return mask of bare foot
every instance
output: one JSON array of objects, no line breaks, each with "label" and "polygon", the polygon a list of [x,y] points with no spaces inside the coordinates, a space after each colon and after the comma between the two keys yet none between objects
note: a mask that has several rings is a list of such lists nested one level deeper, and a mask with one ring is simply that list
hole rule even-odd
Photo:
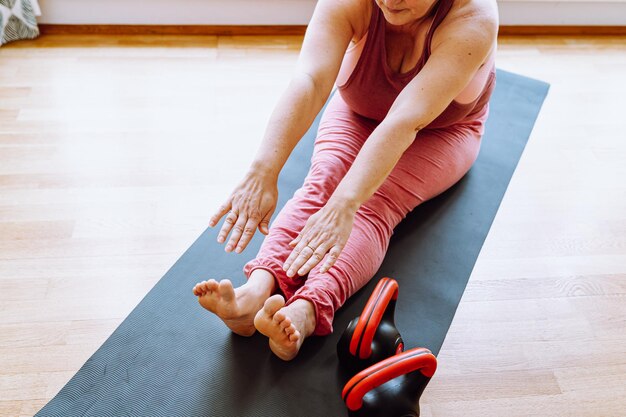
[{"label": "bare foot", "polygon": [[305,338],[311,335],[315,328],[315,313],[313,305],[308,301],[300,299],[285,307],[285,299],[280,295],[274,295],[266,300],[262,308],[256,315],[254,319],[254,325],[258,331],[270,338],[269,343],[270,348],[274,354],[285,361],[289,361],[296,357]]},{"label": "bare foot", "polygon": [[255,315],[262,307],[264,301],[270,296],[273,286],[263,285],[262,280],[251,280],[235,290],[230,280],[226,279],[219,282],[213,279],[198,283],[193,289],[194,295],[198,296],[198,301],[203,307],[216,315],[235,333],[242,336],[250,336],[255,333],[254,320]]}]

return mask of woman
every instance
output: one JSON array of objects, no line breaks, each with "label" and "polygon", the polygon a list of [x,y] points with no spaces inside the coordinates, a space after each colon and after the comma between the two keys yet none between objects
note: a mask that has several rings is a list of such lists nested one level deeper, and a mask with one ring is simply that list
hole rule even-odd
[{"label": "woman", "polygon": [[[393,228],[416,206],[448,189],[469,170],[477,156],[488,110],[488,100],[495,84],[494,60],[498,24],[496,0],[319,0],[307,31],[294,77],[272,114],[262,144],[247,175],[209,222],[212,227],[226,215],[217,242],[226,242],[226,251],[242,252],[257,229],[267,235],[256,258],[244,266],[248,282],[235,290],[229,280],[200,282],[193,290],[201,305],[221,318],[233,332],[247,337],[257,330],[269,338],[270,349],[283,360],[293,360],[307,336],[331,334],[334,312],[354,293],[370,280],[382,262]],[[310,171],[302,187],[294,194],[269,228],[269,222],[277,203],[277,177],[289,155],[328,98],[336,81],[338,89],[325,111],[318,130]]]}]

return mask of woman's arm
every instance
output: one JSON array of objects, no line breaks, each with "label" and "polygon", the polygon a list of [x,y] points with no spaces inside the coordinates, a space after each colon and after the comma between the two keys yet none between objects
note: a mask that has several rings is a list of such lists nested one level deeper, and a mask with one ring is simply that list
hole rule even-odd
[{"label": "woman's arm", "polygon": [[325,272],[335,263],[349,236],[354,215],[360,206],[374,194],[395,166],[402,155],[415,139],[417,132],[441,114],[470,81],[495,45],[498,24],[497,11],[487,6],[484,13],[466,14],[453,20],[440,30],[437,43],[432,45],[432,52],[425,66],[397,97],[387,115],[366,141],[352,165],[325,206],[311,217],[297,238],[291,243],[294,249],[284,266],[288,276],[306,274],[329,253],[320,271]]},{"label": "woman's arm", "polygon": [[209,222],[210,227],[215,226],[223,216],[227,215],[217,238],[219,243],[223,243],[231,232],[225,251],[243,252],[258,227],[262,233],[268,234],[269,221],[275,209],[277,198],[276,182],[279,174],[287,159],[326,101],[339,71],[343,56],[353,34],[349,17],[354,14],[355,0],[334,1],[330,0],[320,0],[317,5],[313,16],[306,33],[295,73],[291,82],[277,104],[270,118],[261,144],[248,172],[226,201],[220,206]]},{"label": "woman's arm", "polygon": [[288,87],[277,104],[269,120],[264,137],[251,167],[252,171],[266,174],[276,178],[296,145],[309,128],[329,96],[338,74],[343,57],[353,35],[353,30],[349,18],[355,7],[355,1],[343,1],[323,0],[318,2],[306,32],[295,73]]},{"label": "woman's arm", "polygon": [[357,209],[374,193],[387,177],[405,151],[415,139],[417,132],[437,118],[471,80],[494,47],[497,34],[497,16],[487,12],[482,15],[472,15],[457,19],[448,25],[439,34],[440,43],[433,45],[432,53],[423,69],[403,90],[396,99],[384,120],[374,131],[365,143],[347,174],[338,186],[328,203]]}]

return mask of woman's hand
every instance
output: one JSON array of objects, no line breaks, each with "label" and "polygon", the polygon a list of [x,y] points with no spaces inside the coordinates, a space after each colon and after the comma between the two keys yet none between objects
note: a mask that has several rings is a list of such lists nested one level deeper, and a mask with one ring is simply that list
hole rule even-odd
[{"label": "woman's hand", "polygon": [[278,192],[276,178],[256,173],[249,173],[234,190],[231,195],[210,219],[209,226],[214,227],[225,214],[225,220],[217,239],[218,243],[223,243],[232,229],[232,233],[225,249],[227,253],[234,249],[239,254],[245,249],[255,232],[257,227],[266,236],[269,232],[269,222],[277,204]]},{"label": "woman's hand", "polygon": [[296,272],[301,276],[306,274],[314,267],[322,261],[327,253],[329,254],[320,270],[323,274],[333,266],[349,238],[352,228],[356,209],[346,205],[330,203],[311,216],[300,233],[290,244],[294,249],[287,259],[283,267],[289,277],[294,276]]}]

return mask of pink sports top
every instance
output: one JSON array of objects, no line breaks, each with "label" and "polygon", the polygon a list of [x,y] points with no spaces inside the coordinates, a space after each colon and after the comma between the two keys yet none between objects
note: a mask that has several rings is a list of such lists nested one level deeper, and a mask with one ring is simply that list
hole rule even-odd
[{"label": "pink sports top", "polygon": [[[378,5],[374,2],[368,31],[363,39],[348,49],[338,79],[338,89],[343,99],[353,111],[363,116],[380,122],[384,119],[395,99],[402,90],[424,66],[431,52],[430,45],[434,32],[450,10],[454,0],[440,0],[434,9],[434,17],[426,36],[422,54],[414,68],[404,73],[394,72],[387,64],[385,38],[385,18]],[[469,119],[474,114],[479,114],[487,104],[495,85],[495,66],[493,54],[485,65],[489,68],[489,73],[479,70],[470,84],[476,80],[485,84],[475,100],[468,103],[461,103],[455,100],[435,119],[426,128],[430,129],[447,127]],[[348,76],[345,68],[351,66],[347,59],[352,50],[360,49],[362,46],[362,51]],[[359,45],[363,40],[365,45]]]}]

